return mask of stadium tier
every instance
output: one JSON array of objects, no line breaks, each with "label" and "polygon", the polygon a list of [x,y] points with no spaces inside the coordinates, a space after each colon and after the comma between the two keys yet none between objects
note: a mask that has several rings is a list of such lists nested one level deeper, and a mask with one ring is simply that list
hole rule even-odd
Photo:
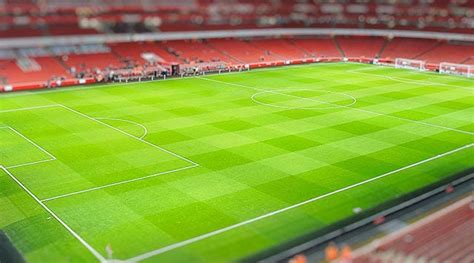
[{"label": "stadium tier", "polygon": [[471,196],[474,177],[473,149],[474,53],[474,0],[0,0],[0,263],[98,262],[103,263],[205,262],[322,263],[474,262],[472,251],[474,207]]}]

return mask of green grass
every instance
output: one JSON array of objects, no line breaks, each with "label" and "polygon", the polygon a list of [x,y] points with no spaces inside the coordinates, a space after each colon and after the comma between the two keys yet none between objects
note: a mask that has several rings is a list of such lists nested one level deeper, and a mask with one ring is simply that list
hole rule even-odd
[{"label": "green grass", "polygon": [[[33,262],[93,262],[97,258],[15,182],[16,178],[96,251],[105,257],[105,247],[110,243],[114,258],[125,260],[166,247],[142,262],[217,262],[237,260],[352,216],[354,207],[367,209],[472,167],[472,148],[465,146],[473,143],[473,117],[474,82],[468,79],[358,64],[339,63],[289,67],[221,75],[153,82],[97,86],[0,95],[0,127],[11,127],[0,129],[0,165],[11,168],[0,170],[0,225],[27,260]],[[14,110],[44,105],[52,106],[33,109]],[[295,207],[307,200],[313,201]]]}]

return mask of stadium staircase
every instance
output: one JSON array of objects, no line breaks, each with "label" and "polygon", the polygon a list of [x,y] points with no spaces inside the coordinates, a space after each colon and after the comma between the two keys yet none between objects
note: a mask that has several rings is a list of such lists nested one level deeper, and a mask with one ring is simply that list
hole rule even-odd
[{"label": "stadium staircase", "polygon": [[219,49],[214,46],[212,42],[208,41],[207,40],[207,45],[224,55],[224,56],[228,57],[232,60],[237,62],[238,63],[244,63],[244,61],[243,61],[238,58],[233,56],[225,50]]},{"label": "stadium staircase", "polygon": [[376,57],[379,52],[382,48],[386,41],[382,38],[376,37],[336,37],[336,41],[346,57],[359,57],[372,58]]},{"label": "stadium staircase", "polygon": [[432,51],[438,48],[441,44],[440,42],[436,42],[436,43],[427,49],[413,57],[413,59],[416,59],[421,60],[424,55],[427,54]]},{"label": "stadium staircase", "polygon": [[307,57],[307,53],[298,49],[294,47],[296,46],[291,45],[286,41],[282,39],[263,39],[261,40],[255,40],[250,42],[256,47],[266,52],[268,52],[278,59],[281,60],[299,59]]},{"label": "stadium staircase", "polygon": [[199,63],[209,61],[225,61],[229,58],[223,56],[223,55],[212,49],[200,41],[171,41],[164,43],[168,50],[173,49],[176,53],[185,63]]},{"label": "stadium staircase", "polygon": [[427,62],[434,63],[446,62],[457,63],[462,63],[465,59],[470,57],[474,55],[474,45],[457,44],[445,43],[440,42],[437,46],[417,57],[417,59],[426,60]]},{"label": "stadium staircase", "polygon": [[332,40],[336,47],[342,57],[347,57],[346,53],[345,53],[340,44],[338,41],[338,40],[335,36]]},{"label": "stadium staircase", "polygon": [[317,38],[315,39],[293,39],[292,41],[297,48],[305,50],[305,51],[312,56],[317,57],[340,57],[343,52],[339,49],[337,47],[334,42],[333,38]]},{"label": "stadium staircase", "polygon": [[376,57],[379,58],[381,57],[381,55],[384,51],[386,47],[387,47],[391,40],[387,39],[384,39],[384,42],[380,50],[377,52]]},{"label": "stadium staircase", "polygon": [[41,66],[32,58],[25,57],[21,57],[16,59],[16,63],[19,68],[24,72],[30,72],[37,71],[41,71]]},{"label": "stadium staircase", "polygon": [[394,38],[389,42],[381,53],[380,52],[380,57],[382,57],[394,59],[398,57],[409,58],[407,59],[412,59],[424,53],[433,48],[437,45],[437,42],[433,42],[432,40],[417,39],[403,38],[404,39],[398,38]]},{"label": "stadium staircase", "polygon": [[304,56],[307,57],[316,57],[315,55],[311,54],[306,50],[296,44],[293,39],[288,39],[286,40],[292,47],[292,49],[297,49],[301,51],[302,53],[303,51]]}]

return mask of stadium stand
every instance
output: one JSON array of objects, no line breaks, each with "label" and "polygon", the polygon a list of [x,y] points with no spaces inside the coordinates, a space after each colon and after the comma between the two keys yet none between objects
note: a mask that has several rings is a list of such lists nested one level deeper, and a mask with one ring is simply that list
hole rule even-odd
[{"label": "stadium stand", "polygon": [[[85,41],[38,47],[0,49],[0,59],[6,61],[20,57],[32,58],[31,62],[40,61],[40,70],[35,70],[27,76],[19,76],[25,73],[16,66],[7,70],[13,74],[3,80],[4,85],[35,81],[45,81],[56,75],[67,75],[72,71],[74,77],[110,68],[126,70],[156,63],[168,68],[171,64],[181,64],[183,68],[190,68],[193,64],[221,62],[235,68],[242,68],[249,63],[270,66],[289,61],[309,62],[319,60],[335,61],[347,57],[353,61],[366,62],[376,57],[388,63],[398,57],[425,60],[433,71],[436,63],[445,62],[472,64],[473,46],[444,40],[391,37],[377,37],[366,35],[355,36],[313,35],[296,35],[260,36],[236,38],[223,37],[182,40],[158,39],[144,41],[132,35],[138,33],[157,34],[164,32],[228,30],[244,29],[327,28],[390,29],[472,33],[473,25],[469,18],[474,8],[474,1],[436,0],[428,10],[422,2],[409,0],[387,5],[380,3],[345,0],[330,2],[298,1],[294,0],[284,1],[263,0],[258,2],[245,0],[232,1],[232,8],[222,1],[208,0],[153,1],[145,0],[103,1],[81,0],[51,0],[37,1],[27,0],[15,1],[5,0],[0,5],[0,39],[39,37],[53,38],[62,36],[93,37]],[[114,33],[131,34],[126,41],[115,41]],[[48,57],[45,62],[37,57]],[[5,75],[6,69],[0,69],[1,74]],[[52,63],[47,68],[42,63]],[[98,41],[95,37],[107,39]]]},{"label": "stadium stand", "polygon": [[340,57],[343,55],[340,50],[338,50],[332,38],[319,38],[315,39],[292,39],[290,40],[297,48],[302,49],[312,56],[321,57]]},{"label": "stadium stand", "polygon": [[392,58],[401,57],[412,59],[415,58],[439,45],[440,44],[436,41],[425,39],[396,38],[390,40],[385,47],[381,53],[380,57]]},{"label": "stadium stand", "polygon": [[474,199],[470,196],[446,208],[435,213],[400,231],[379,240],[374,241],[373,243],[354,252],[353,263],[392,262],[472,262],[474,258],[472,251],[472,244],[474,244],[474,235],[472,235],[472,229],[474,229]]},{"label": "stadium stand", "polygon": [[[0,75],[9,75],[2,82],[10,84],[39,81],[45,81],[55,76],[69,75],[70,70],[74,76],[82,72],[92,73],[98,70],[127,68],[157,63],[164,65],[176,64],[189,65],[200,63],[221,62],[235,65],[272,62],[313,58],[334,58],[339,59],[343,57],[372,59],[378,57],[388,60],[392,60],[397,57],[413,58],[431,63],[449,62],[456,63],[472,64],[474,55],[474,45],[463,43],[452,43],[429,40],[397,38],[389,41],[383,38],[357,36],[359,37],[315,38],[309,38],[243,39],[178,40],[162,42],[143,42],[113,43],[106,45],[59,46],[46,48],[31,48],[2,50],[0,57],[3,61],[3,65],[9,64],[16,65],[8,69],[0,69]],[[26,74],[26,70],[19,69],[14,60],[19,55],[26,58],[32,58],[39,63],[40,69]]]},{"label": "stadium stand", "polygon": [[229,39],[215,39],[208,41],[212,46],[220,50],[225,54],[238,61],[244,63],[249,63],[263,61],[273,61],[282,60],[282,58],[271,53],[264,49],[257,48],[256,46],[252,45],[250,41],[239,40]]},{"label": "stadium stand", "polygon": [[232,58],[217,50],[211,46],[204,40],[190,40],[186,41],[171,41],[164,43],[166,45],[166,49],[172,51],[176,52],[180,59],[186,63],[192,63],[213,62],[217,61],[232,62],[236,62]]},{"label": "stadium stand", "polygon": [[139,64],[148,62],[143,56],[144,53],[151,53],[155,55],[158,59],[160,61],[167,63],[180,63],[184,62],[177,57],[166,51],[166,46],[160,43],[155,43],[147,42],[145,43],[142,42],[138,43],[124,43],[110,44],[113,51],[124,60],[131,60]]},{"label": "stadium stand", "polygon": [[110,53],[103,53],[99,54],[93,54],[71,55],[65,55],[60,59],[70,68],[75,67],[79,71],[98,69],[113,68],[121,68],[125,66],[114,54]]},{"label": "stadium stand", "polygon": [[385,43],[385,41],[383,38],[369,37],[339,37],[335,39],[343,51],[346,57],[362,57],[371,58],[378,57],[381,50]]},{"label": "stadium stand", "polygon": [[37,58],[34,58],[34,60],[40,67],[36,70],[26,72],[21,69],[17,64],[16,60],[0,60],[0,84],[3,80],[4,84],[9,83],[28,83],[42,81],[47,81],[55,77],[62,77],[69,76],[66,69],[60,64],[56,58],[46,57],[41,57]]},{"label": "stadium stand", "polygon": [[260,49],[265,51],[267,53],[280,58],[280,60],[297,59],[305,58],[310,55],[302,49],[295,48],[295,46],[290,44],[289,42],[283,39],[262,39],[260,40],[255,40],[251,42],[254,46]]},{"label": "stadium stand", "polygon": [[440,44],[429,50],[421,55],[417,56],[416,59],[424,60],[430,63],[450,62],[453,63],[461,63],[472,56],[474,56],[474,46],[472,43],[468,44],[468,43],[463,44],[459,43],[460,44],[448,43],[440,43]]}]

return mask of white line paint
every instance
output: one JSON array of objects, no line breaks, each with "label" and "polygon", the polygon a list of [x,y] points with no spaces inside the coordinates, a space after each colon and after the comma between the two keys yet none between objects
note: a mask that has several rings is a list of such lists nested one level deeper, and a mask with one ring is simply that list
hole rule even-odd
[{"label": "white line paint", "polygon": [[474,143],[472,143],[455,149],[429,158],[383,174],[337,190],[322,195],[275,211],[251,219],[220,229],[186,240],[152,251],[143,254],[126,260],[128,261],[138,262],[163,253],[206,239],[211,237],[255,222],[302,206],[316,201],[351,189],[380,179],[417,166],[447,156],[474,146]]},{"label": "white line paint", "polygon": [[188,166],[172,170],[162,172],[153,174],[138,178],[122,181],[105,185],[91,188],[75,192],[65,194],[52,197],[41,200],[43,202],[45,202],[76,195],[80,194],[94,191],[104,189],[111,187],[129,183],[143,180],[162,175],[173,173],[180,171],[186,170],[192,168],[197,167],[197,165],[190,165],[192,166]]},{"label": "white line paint", "polygon": [[[474,91],[474,89],[461,86],[435,82],[420,80],[414,80],[406,78],[389,76],[381,75],[372,73],[368,73],[365,71],[372,71],[380,68],[376,67],[378,68],[372,68],[366,69],[366,68],[350,70],[346,70],[346,72],[352,73],[369,75],[370,76],[382,78],[403,83],[414,84],[422,85],[426,86],[427,85],[442,86],[456,88],[470,91],[470,92]],[[422,72],[417,71],[413,73],[428,73],[426,72]],[[408,73],[412,74],[412,71]]]},{"label": "white line paint", "polygon": [[[280,108],[287,109],[312,110],[319,110],[340,108],[342,106],[348,107],[353,105],[358,101],[354,97],[348,94],[338,92],[334,92],[326,90],[316,89],[318,90],[304,89],[281,89],[279,90],[270,90],[258,92],[254,94],[250,97],[252,101],[258,104],[270,107]],[[316,107],[318,106],[310,107],[300,107],[296,106],[292,107],[288,106],[276,105],[262,102],[258,100],[258,96],[268,93],[287,96],[297,98],[304,100],[308,100],[316,102],[327,105],[329,106],[324,107]],[[345,105],[341,105],[320,100],[302,97],[296,95],[292,95],[284,93],[286,91],[317,91],[328,94],[336,94],[347,97],[351,102]]]},{"label": "white line paint", "polygon": [[56,104],[52,104],[50,105],[46,105],[30,107],[21,108],[11,109],[4,110],[0,110],[0,113],[4,113],[20,111],[30,110],[39,109],[54,107],[57,107],[61,105]]},{"label": "white line paint", "polygon": [[78,234],[62,220],[49,208],[42,202],[25,186],[6,168],[2,166],[0,166],[0,170],[1,169],[12,179],[29,195],[45,210],[54,218],[73,236],[85,247],[101,262],[107,262],[107,260],[89,244]]},{"label": "white line paint", "polygon": [[148,145],[158,149],[169,154],[187,162],[192,164],[193,165],[197,166],[200,165],[191,160],[187,158],[172,152],[159,146],[144,140],[126,132],[119,129],[115,127],[91,117],[83,113],[64,105],[60,104],[60,106],[72,112],[103,125],[115,130],[130,137],[138,140]]},{"label": "white line paint", "polygon": [[115,118],[101,117],[97,117],[93,119],[100,120],[107,120],[118,121],[127,123],[132,124],[138,126],[143,130],[143,134],[139,137],[137,138],[142,139],[148,134],[148,129],[143,125],[139,123],[132,121],[123,119]]},{"label": "white line paint", "polygon": [[37,144],[19,132],[15,129],[9,126],[10,129],[15,133],[36,147],[47,155],[53,160],[56,160],[56,157],[50,153],[42,147]]},{"label": "white line paint", "polygon": [[[308,100],[313,100],[319,103],[336,105],[341,108],[346,108],[363,112],[396,119],[406,121],[423,125],[457,132],[470,135],[474,135],[474,133],[467,131],[434,124],[415,120],[410,119],[391,115],[368,110],[341,105],[333,104],[328,102],[316,100],[309,98],[304,98]],[[199,78],[200,79],[220,83],[228,85],[246,88],[259,91],[268,91],[265,90],[246,85],[239,84],[222,81],[212,79],[203,77]],[[271,90],[267,92],[281,95],[299,98],[303,98],[301,97],[292,95],[284,93],[280,93],[275,91],[273,93]]]},{"label": "white line paint", "polygon": [[3,126],[5,127],[0,127],[0,129],[8,129],[10,130],[22,138],[26,141],[31,144],[44,153],[49,156],[49,159],[47,159],[36,161],[18,164],[9,166],[5,166],[5,168],[10,169],[21,167],[38,164],[46,162],[48,162],[56,160],[56,157],[39,145],[31,140],[21,133],[12,127],[8,126]]},{"label": "white line paint", "polygon": [[4,168],[11,169],[21,167],[27,166],[34,165],[42,163],[54,161],[56,159],[45,159],[47,160],[43,160],[32,162],[24,163],[15,165],[7,166]]}]

